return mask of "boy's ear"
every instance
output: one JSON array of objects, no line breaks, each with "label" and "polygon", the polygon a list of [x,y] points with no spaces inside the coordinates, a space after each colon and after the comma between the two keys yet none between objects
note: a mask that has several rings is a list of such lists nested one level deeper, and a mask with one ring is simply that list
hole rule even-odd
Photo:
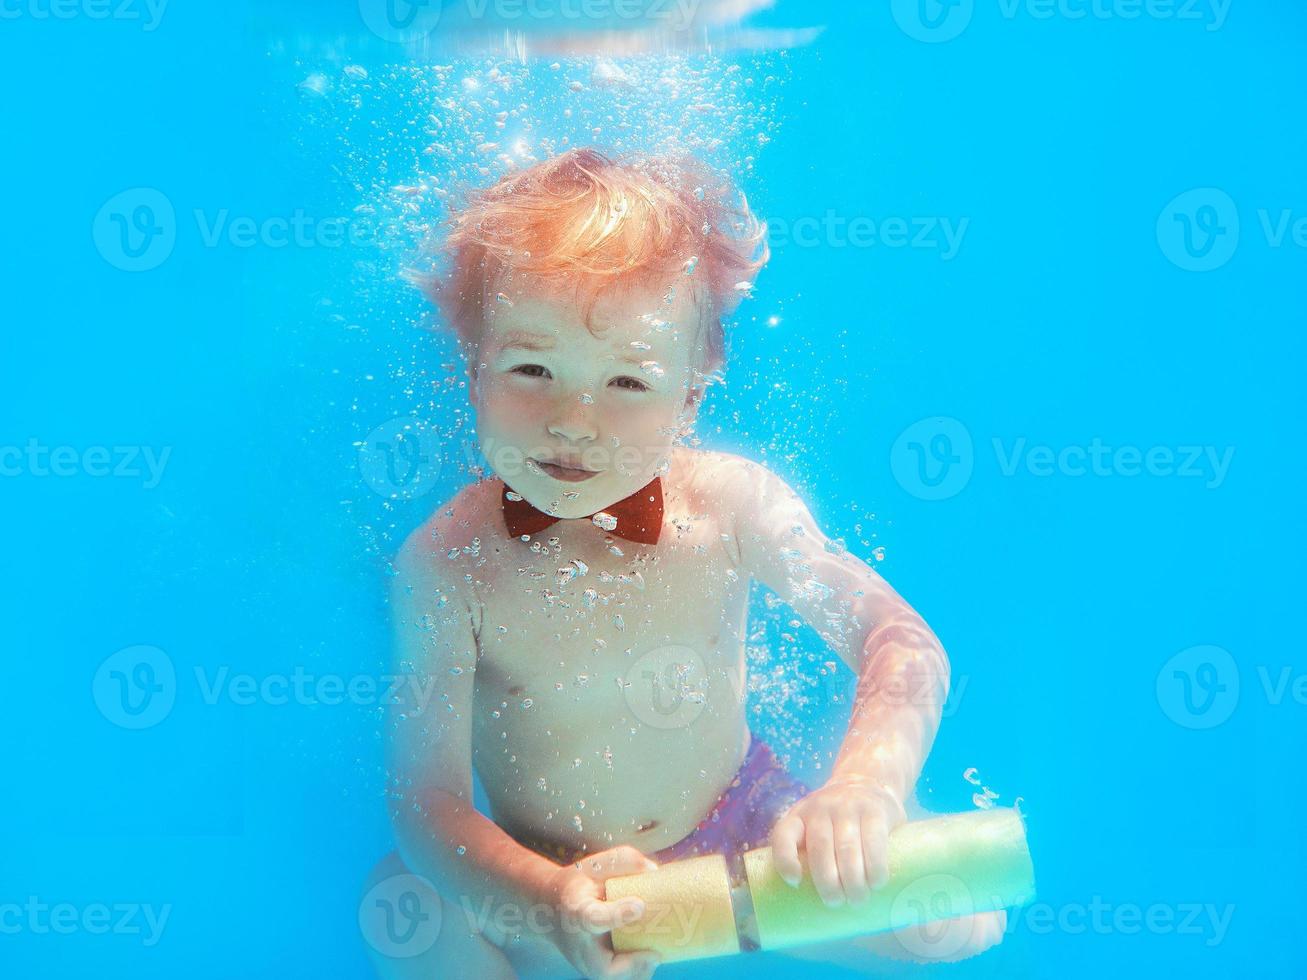
[{"label": "boy's ear", "polygon": [[693,385],[688,388],[685,405],[682,413],[686,421],[692,421],[697,417],[697,413],[701,405],[706,388],[702,385]]}]

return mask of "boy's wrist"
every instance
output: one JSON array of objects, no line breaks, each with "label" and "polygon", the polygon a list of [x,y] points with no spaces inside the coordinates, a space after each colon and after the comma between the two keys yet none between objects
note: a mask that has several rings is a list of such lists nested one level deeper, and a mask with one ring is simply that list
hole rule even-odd
[{"label": "boy's wrist", "polygon": [[515,874],[517,886],[531,904],[546,904],[553,906],[557,904],[557,900],[568,873],[576,870],[570,865],[561,865],[524,847],[529,856],[517,870]]}]

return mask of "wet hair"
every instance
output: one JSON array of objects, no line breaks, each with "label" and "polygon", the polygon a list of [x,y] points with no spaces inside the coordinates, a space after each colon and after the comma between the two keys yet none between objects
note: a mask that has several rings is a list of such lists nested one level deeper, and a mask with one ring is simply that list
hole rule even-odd
[{"label": "wet hair", "polygon": [[475,348],[498,286],[521,274],[545,288],[571,293],[591,332],[595,303],[609,290],[691,288],[700,314],[700,372],[704,377],[721,368],[725,357],[722,317],[732,312],[769,256],[766,226],[751,213],[746,198],[725,178],[691,157],[662,157],[616,162],[592,148],[573,149],[470,194],[467,205],[452,218],[441,251],[447,270],[419,282],[463,344]]}]

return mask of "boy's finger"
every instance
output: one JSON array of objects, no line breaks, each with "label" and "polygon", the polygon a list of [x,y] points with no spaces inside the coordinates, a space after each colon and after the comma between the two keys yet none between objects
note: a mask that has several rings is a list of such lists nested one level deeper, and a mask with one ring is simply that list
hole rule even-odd
[{"label": "boy's finger", "polygon": [[637,849],[628,845],[622,845],[583,859],[577,863],[583,872],[597,881],[602,881],[612,877],[656,870],[658,865]]},{"label": "boy's finger", "polygon": [[861,827],[864,865],[869,887],[874,890],[884,887],[889,877],[887,848],[887,839],[881,822],[876,818],[864,815],[861,819]]},{"label": "boy's finger", "polygon": [[611,961],[607,971],[602,975],[613,980],[625,980],[629,978],[633,980],[642,980],[651,976],[661,961],[660,957],[655,954],[647,952],[631,952],[616,954]]},{"label": "boy's finger", "polygon": [[864,866],[862,832],[858,823],[851,819],[843,818],[834,822],[834,847],[837,866],[845,897],[849,904],[860,904],[869,897],[870,891]]},{"label": "boy's finger", "polygon": [[773,852],[773,864],[783,880],[792,886],[797,885],[802,877],[802,867],[799,857],[799,845],[803,838],[805,824],[802,819],[796,816],[785,816],[777,823],[773,830],[771,841]]},{"label": "boy's finger", "polygon": [[607,902],[596,899],[592,900],[582,908],[580,918],[587,931],[594,935],[600,935],[610,932],[615,928],[626,925],[638,920],[645,913],[645,904],[643,899],[633,896],[613,902]]},{"label": "boy's finger", "polygon": [[805,849],[814,886],[828,908],[842,905],[844,897],[840,881],[835,852],[833,827],[829,819],[818,817],[810,817],[806,825]]}]

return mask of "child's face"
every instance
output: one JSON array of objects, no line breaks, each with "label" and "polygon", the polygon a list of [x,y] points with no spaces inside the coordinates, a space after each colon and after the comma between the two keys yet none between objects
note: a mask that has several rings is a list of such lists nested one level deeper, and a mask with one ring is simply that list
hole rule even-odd
[{"label": "child's face", "polygon": [[545,290],[505,287],[508,302],[493,300],[473,367],[472,386],[482,450],[496,474],[534,506],[562,518],[585,517],[637,491],[659,475],[676,436],[695,415],[700,391],[694,369],[700,362],[693,347],[699,340],[699,310],[688,286],[677,288],[669,304],[662,293],[644,289],[601,297],[592,314],[593,334],[574,300]]}]

